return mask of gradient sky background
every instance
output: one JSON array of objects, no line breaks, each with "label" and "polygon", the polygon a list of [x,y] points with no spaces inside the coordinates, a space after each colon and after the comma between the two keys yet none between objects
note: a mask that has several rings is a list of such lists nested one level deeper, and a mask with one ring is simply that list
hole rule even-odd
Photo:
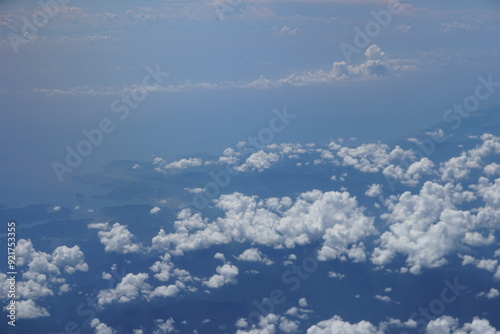
[{"label": "gradient sky background", "polygon": [[[366,47],[346,65],[357,66],[361,73],[325,78],[321,73],[331,73],[333,63],[346,61],[339,46],[342,42],[354,45],[355,27],[363,29],[373,18],[369,12],[387,9],[386,1],[243,1],[224,13],[224,20],[217,15],[215,1],[140,1],[88,1],[70,0],[32,36],[26,35],[16,54],[9,40],[9,32],[22,36],[23,17],[31,22],[38,6],[37,1],[0,1],[0,186],[3,190],[0,202],[9,205],[29,203],[43,195],[47,200],[71,187],[70,177],[60,184],[51,167],[52,161],[64,161],[67,145],[74,147],[83,137],[80,131],[95,128],[103,117],[111,118],[116,127],[70,176],[79,175],[99,168],[113,160],[125,159],[148,161],[159,155],[167,159],[201,152],[215,154],[267,126],[273,109],[286,107],[292,113],[298,115],[297,120],[275,138],[277,142],[326,143],[331,139],[356,137],[361,141],[388,140],[441,120],[445,110],[474,92],[479,74],[500,79],[500,63],[498,37],[500,29],[500,2],[491,0],[469,1],[402,1],[401,13],[392,16],[388,26],[372,39],[368,45],[376,45],[385,53],[384,68],[367,67]],[[111,103],[133,85],[140,84],[147,72],[144,68],[158,66],[171,74],[122,122],[111,110]],[[500,96],[496,94],[480,106],[485,109],[498,106]]]}]

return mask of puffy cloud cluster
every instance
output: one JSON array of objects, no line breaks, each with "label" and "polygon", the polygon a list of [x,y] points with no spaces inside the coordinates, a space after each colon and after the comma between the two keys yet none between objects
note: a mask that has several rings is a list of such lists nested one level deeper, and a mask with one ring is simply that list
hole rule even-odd
[{"label": "puffy cloud cluster", "polygon": [[[441,177],[443,181],[456,181],[464,178],[469,175],[471,170],[481,168],[484,163],[483,160],[484,158],[494,154],[500,154],[500,137],[497,137],[491,134],[484,134],[480,137],[483,141],[483,143],[472,149],[462,152],[459,157],[454,157],[441,164],[440,169]],[[485,173],[495,173],[495,166],[493,164],[485,170]]]},{"label": "puffy cloud cluster", "polygon": [[103,290],[98,293],[97,300],[98,305],[104,305],[116,302],[119,303],[124,303],[129,302],[136,299],[141,295],[149,295],[151,291],[151,285],[145,281],[149,278],[148,273],[142,273],[136,274],[128,273],[114,289]]},{"label": "puffy cloud cluster", "polygon": [[154,165],[158,166],[155,168],[156,171],[163,172],[170,169],[183,169],[202,166],[204,164],[203,163],[202,159],[198,158],[184,158],[170,163],[166,162],[163,158],[157,157],[153,159],[153,165]]},{"label": "puffy cloud cluster", "polygon": [[156,327],[154,331],[153,330],[153,334],[165,334],[172,333],[176,331],[174,326],[175,322],[173,318],[170,318],[165,320],[159,319],[155,320]]},{"label": "puffy cloud cluster", "polygon": [[278,333],[278,331],[285,333],[296,333],[298,329],[299,322],[295,320],[291,320],[284,316],[280,316],[270,313],[265,316],[259,316],[259,323],[249,326],[246,319],[239,319],[236,324],[239,328],[236,332],[236,334],[273,334]]},{"label": "puffy cloud cluster", "polygon": [[455,318],[448,316],[441,316],[441,317],[431,321],[427,324],[426,333],[431,334],[440,334],[444,333],[461,334],[500,334],[500,332],[490,325],[489,321],[485,319],[481,319],[477,317],[474,318],[471,323],[466,323],[459,329],[459,320]]},{"label": "puffy cloud cluster", "polygon": [[370,143],[368,144],[363,144],[357,147],[351,148],[348,147],[336,146],[338,150],[336,153],[341,160],[341,164],[344,166],[351,166],[362,172],[369,173],[374,173],[379,172],[389,165],[394,161],[411,160],[415,158],[414,152],[410,150],[406,151],[397,145],[392,151],[388,145],[379,143]]},{"label": "puffy cloud cluster", "polygon": [[344,321],[340,316],[335,316],[331,318],[331,319],[319,322],[318,324],[314,325],[307,330],[307,334],[341,334],[345,333],[356,334],[380,334],[384,333],[375,326],[369,322],[364,320],[354,324]]},{"label": "puffy cloud cluster", "polygon": [[470,212],[458,210],[456,206],[461,203],[475,199],[474,194],[469,191],[464,191],[460,185],[454,185],[450,184],[442,185],[428,181],[423,186],[418,195],[412,195],[409,191],[397,196],[392,196],[387,202],[389,212],[381,216],[390,224],[390,230],[382,234],[380,238],[380,246],[376,248],[372,256],[372,262],[378,265],[388,264],[397,253],[405,254],[407,257],[406,261],[412,273],[419,273],[423,267],[437,267],[447,263],[445,256],[455,249],[458,241],[475,226],[474,218]]},{"label": "puffy cloud cluster", "polygon": [[495,272],[494,277],[495,279],[500,280],[500,265],[498,264],[498,260],[490,259],[482,259],[480,260],[468,255],[464,255],[463,258],[462,265],[473,265],[479,269],[481,269],[492,272]]},{"label": "puffy cloud cluster", "polygon": [[115,252],[121,254],[135,253],[139,252],[141,248],[140,244],[133,243],[131,239],[135,236],[128,230],[126,225],[122,225],[119,223],[115,223],[109,231],[104,230],[98,232],[98,234],[100,241],[105,247],[105,252]]},{"label": "puffy cloud cluster", "polygon": [[115,334],[116,332],[115,330],[103,323],[97,318],[93,318],[95,319],[92,319],[89,325],[90,325],[90,327],[94,329],[94,333],[97,334]]},{"label": "puffy cloud cluster", "polygon": [[375,79],[388,76],[397,73],[416,69],[415,61],[410,60],[389,58],[377,45],[372,45],[366,49],[365,54],[366,60],[362,63],[358,65],[353,65],[349,64],[345,61],[333,63],[333,67],[330,73],[328,73],[328,78],[336,80],[364,80]]},{"label": "puffy cloud cluster", "polygon": [[16,314],[18,319],[32,319],[42,317],[49,317],[49,312],[44,307],[37,306],[33,300],[24,300],[16,302]]},{"label": "puffy cloud cluster", "polygon": [[386,178],[399,181],[403,184],[411,186],[414,186],[418,184],[423,176],[432,174],[434,171],[434,164],[429,158],[423,158],[418,161],[416,161],[411,164],[404,170],[404,166],[396,165],[392,164],[383,169],[383,173]]},{"label": "puffy cloud cluster", "polygon": [[477,294],[477,297],[484,297],[488,299],[494,299],[500,296],[500,292],[496,289],[495,288],[491,288],[488,292],[481,292]]},{"label": "puffy cloud cluster", "polygon": [[[66,278],[61,275],[67,274],[71,275],[79,271],[85,272],[89,270],[88,264],[85,261],[83,253],[78,246],[69,247],[65,246],[58,247],[50,254],[36,250],[30,240],[23,239],[19,239],[16,246],[16,263],[20,271],[22,271],[22,280],[18,279],[16,283],[17,293],[18,299],[17,304],[18,318],[29,318],[27,319],[49,316],[49,312],[44,308],[36,305],[35,301],[41,298],[54,295],[55,289],[60,294],[69,291],[70,285],[66,283]],[[0,274],[0,292],[3,291],[2,296],[7,296],[8,287],[7,276],[4,274]],[[27,267],[27,270],[23,270],[22,267]]]},{"label": "puffy cloud cluster", "polygon": [[271,167],[271,165],[280,160],[280,158],[278,154],[271,152],[267,153],[261,150],[257,152],[250,155],[242,165],[235,167],[235,170],[243,172],[254,171],[262,172],[262,171]]},{"label": "puffy cloud cluster", "polygon": [[213,275],[207,280],[201,283],[209,288],[215,288],[213,289],[219,288],[227,284],[237,284],[237,278],[239,271],[237,267],[228,263],[225,264],[217,267],[216,270],[217,274]]},{"label": "puffy cloud cluster", "polygon": [[261,262],[270,265],[274,262],[264,256],[261,251],[256,248],[249,248],[237,257],[237,259],[241,261],[256,262]]},{"label": "puffy cloud cluster", "polygon": [[485,228],[492,229],[500,229],[500,178],[496,179],[495,181],[491,182],[485,177],[481,177],[476,185],[471,186],[483,200],[485,204],[484,207],[477,208],[477,217],[478,223]]},{"label": "puffy cloud cluster", "polygon": [[224,216],[210,222],[198,213],[193,214],[188,210],[181,211],[175,224],[176,232],[168,234],[162,229],[152,240],[152,248],[162,251],[168,250],[179,254],[185,251],[207,248],[213,245],[224,244],[232,242],[247,242],[274,247],[292,248],[298,245],[304,245],[316,240],[324,240],[317,257],[322,260],[337,258],[345,259],[350,258],[361,262],[365,256],[362,238],[378,233],[373,225],[373,218],[363,215],[364,209],[358,205],[357,200],[346,192],[323,192],[315,190],[299,195],[294,203],[289,197],[260,199],[256,196],[246,196],[240,193],[223,195],[215,201],[216,206],[224,212]]}]

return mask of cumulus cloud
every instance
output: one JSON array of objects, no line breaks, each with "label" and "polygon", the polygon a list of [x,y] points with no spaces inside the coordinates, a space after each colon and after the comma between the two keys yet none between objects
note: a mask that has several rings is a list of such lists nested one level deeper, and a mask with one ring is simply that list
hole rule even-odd
[{"label": "cumulus cloud", "polygon": [[500,296],[500,292],[496,289],[495,288],[491,288],[488,292],[481,292],[477,294],[477,297],[483,297],[489,299],[494,299]]},{"label": "cumulus cloud", "polygon": [[259,320],[257,324],[249,325],[247,319],[239,319],[236,326],[240,328],[236,332],[236,334],[273,334],[278,332],[278,329],[285,333],[293,333],[297,332],[298,328],[299,322],[295,320],[291,320],[283,316],[279,316],[275,314],[270,313],[265,316],[259,316]]},{"label": "cumulus cloud", "polygon": [[128,273],[114,289],[101,290],[98,294],[97,299],[98,299],[97,303],[102,306],[107,304],[114,303],[125,303],[129,302],[138,298],[142,295],[148,297],[151,291],[151,285],[145,281],[149,278],[148,273],[142,273],[136,274]]},{"label": "cumulus cloud", "polygon": [[165,286],[159,286],[154,289],[151,293],[150,296],[151,298],[156,297],[164,297],[162,298],[170,297],[174,297],[178,294],[180,290],[176,285],[172,284],[171,285]]},{"label": "cumulus cloud", "polygon": [[390,224],[389,231],[383,233],[380,238],[380,246],[375,249],[372,255],[372,262],[379,265],[388,264],[398,252],[407,256],[406,261],[410,268],[410,272],[417,274],[425,267],[438,267],[448,262],[444,257],[457,248],[457,242],[464,237],[466,232],[474,227],[474,220],[470,212],[458,210],[455,205],[475,199],[473,193],[466,191],[459,185],[446,184],[442,185],[428,181],[423,186],[418,195],[412,195],[409,191],[397,196],[392,196],[387,202],[389,211],[381,217]]},{"label": "cumulus cloud", "polygon": [[260,245],[291,248],[317,241],[324,240],[317,257],[322,260],[337,258],[345,260],[350,258],[356,261],[364,261],[365,254],[362,240],[366,237],[377,233],[372,218],[363,214],[364,209],[358,205],[357,200],[346,192],[323,192],[315,190],[300,194],[294,203],[289,197],[260,199],[256,196],[246,196],[240,193],[223,195],[215,201],[216,206],[224,212],[224,216],[218,218],[212,222],[202,218],[199,213],[193,214],[188,210],[181,211],[175,224],[177,232],[167,234],[163,229],[152,239],[152,248],[162,251],[170,251],[178,253],[233,242],[252,242]]},{"label": "cumulus cloud", "polygon": [[381,195],[382,193],[382,185],[378,184],[374,184],[370,185],[365,193],[366,196],[371,197],[377,197]]},{"label": "cumulus cloud", "polygon": [[489,321],[485,319],[481,319],[477,317],[474,318],[471,323],[466,323],[459,329],[459,320],[455,318],[448,316],[440,316],[442,317],[433,320],[428,323],[426,329],[426,333],[431,334],[453,333],[454,334],[499,334],[500,332],[490,325]]},{"label": "cumulus cloud", "polygon": [[486,237],[481,234],[482,233],[476,232],[466,232],[464,238],[461,240],[466,244],[472,246],[484,246],[492,244],[495,240],[495,236],[492,232]]},{"label": "cumulus cloud", "polygon": [[[22,273],[22,279],[18,279],[16,286],[17,290],[18,301],[26,310],[26,314],[41,316],[45,316],[46,310],[37,306],[32,303],[26,301],[34,301],[41,298],[54,295],[54,290],[61,294],[67,292],[70,288],[66,281],[64,274],[73,274],[79,271],[88,271],[89,267],[84,258],[84,254],[77,245],[72,247],[62,246],[57,247],[51,254],[35,250],[31,240],[19,239],[17,243],[16,250],[17,265]],[[0,291],[5,288],[0,286]],[[26,266],[28,270],[23,270]]]},{"label": "cumulus cloud", "polygon": [[132,238],[135,236],[128,230],[126,225],[122,225],[119,223],[114,223],[110,231],[99,231],[98,234],[100,241],[105,247],[105,252],[115,252],[121,254],[135,253],[139,252],[141,248],[140,245],[132,242]]},{"label": "cumulus cloud", "polygon": [[267,153],[261,150],[257,152],[250,155],[242,165],[235,167],[235,170],[243,172],[256,171],[261,172],[271,167],[271,165],[278,161],[279,161],[279,155],[273,152]]},{"label": "cumulus cloud", "polygon": [[44,308],[36,305],[33,300],[23,300],[16,302],[16,314],[18,319],[33,319],[43,317],[47,317],[51,314]]},{"label": "cumulus cloud", "polygon": [[215,288],[213,289],[219,288],[227,284],[237,284],[237,278],[239,271],[237,267],[228,263],[225,264],[217,267],[216,270],[217,274],[214,275],[207,280],[202,283],[204,285],[210,288]]},{"label": "cumulus cloud", "polygon": [[94,333],[97,334],[114,334],[117,332],[116,331],[112,329],[112,328],[101,322],[100,321],[98,318],[93,318],[90,323],[90,327],[94,329]]},{"label": "cumulus cloud", "polygon": [[405,169],[403,166],[395,165],[392,164],[383,169],[383,173],[388,179],[397,180],[406,185],[413,186],[417,185],[420,181],[423,176],[433,174],[434,163],[430,159],[426,158],[423,158],[418,161],[414,162]]},{"label": "cumulus cloud", "polygon": [[493,163],[486,165],[484,168],[484,172],[487,176],[491,176],[500,175],[500,164],[494,163]]},{"label": "cumulus cloud", "polygon": [[464,255],[463,258],[462,265],[469,265],[469,264],[473,265],[479,269],[487,270],[488,271],[493,272],[497,269],[498,261],[499,260],[489,259],[476,259],[473,257],[468,255]]},{"label": "cumulus cloud", "polygon": [[338,316],[334,316],[334,317],[328,320],[322,321],[315,325],[307,329],[307,334],[341,334],[345,333],[360,334],[381,334],[377,327],[369,322],[365,321],[361,321],[357,323],[353,324],[342,320],[342,318]]},{"label": "cumulus cloud", "polygon": [[491,134],[484,134],[480,137],[483,142],[472,149],[462,152],[459,157],[454,157],[443,163],[440,166],[441,177],[443,181],[456,181],[465,178],[470,174],[471,170],[480,168],[484,163],[483,158],[500,153],[500,137],[497,137]]},{"label": "cumulus cloud", "polygon": [[170,318],[165,320],[159,319],[155,320],[156,327],[152,334],[165,334],[172,333],[176,331],[174,326],[175,322],[173,318]]},{"label": "cumulus cloud", "polygon": [[52,254],[52,263],[56,266],[60,268],[64,268],[67,273],[72,274],[78,271],[82,271],[86,272],[89,268],[87,263],[85,263],[84,259],[84,255],[79,246],[75,246],[71,248],[65,246],[61,246],[56,248]]},{"label": "cumulus cloud", "polygon": [[377,143],[371,143],[367,144],[363,144],[357,147],[352,148],[339,146],[338,149],[337,154],[340,159],[343,166],[351,166],[362,172],[369,173],[375,173],[380,171],[391,164],[392,161],[413,160],[415,156],[414,152],[410,150],[405,151],[401,147],[397,146],[391,150],[388,145]]},{"label": "cumulus cloud", "polygon": [[154,169],[158,171],[164,172],[169,169],[183,169],[202,166],[203,165],[203,161],[199,158],[185,158],[169,163],[167,163],[163,158],[157,157],[153,160],[153,164],[158,166]]},{"label": "cumulus cloud", "polygon": [[237,257],[237,259],[241,261],[256,262],[261,262],[266,264],[269,265],[273,264],[273,261],[270,260],[263,255],[261,251],[256,248],[249,248]]}]

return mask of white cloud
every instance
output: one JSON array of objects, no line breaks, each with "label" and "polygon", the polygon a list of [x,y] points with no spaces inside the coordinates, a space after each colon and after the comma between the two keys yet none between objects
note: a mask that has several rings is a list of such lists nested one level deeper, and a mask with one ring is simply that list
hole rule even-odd
[{"label": "white cloud", "polygon": [[272,261],[267,258],[256,248],[249,248],[237,257],[237,259],[241,261],[256,262],[261,262],[266,264],[269,265],[273,264],[273,261]]},{"label": "white cloud", "polygon": [[361,321],[357,323],[353,324],[343,321],[341,317],[335,316],[328,320],[322,321],[315,325],[307,329],[307,334],[348,334],[381,334],[377,327],[369,322],[365,321]]},{"label": "white cloud", "polygon": [[132,242],[133,234],[129,232],[126,225],[122,225],[119,223],[114,223],[110,231],[99,231],[98,234],[100,241],[105,247],[105,252],[116,252],[120,254],[136,253],[140,251],[140,245]]},{"label": "white cloud", "polygon": [[461,240],[465,243],[471,246],[484,246],[492,244],[495,240],[495,235],[492,233],[489,234],[488,237],[484,237],[481,233],[477,232],[466,232],[464,238]]},{"label": "white cloud", "polygon": [[380,171],[391,164],[394,161],[400,161],[404,159],[411,160],[415,158],[414,152],[410,150],[406,151],[398,146],[391,150],[386,144],[374,143],[367,144],[363,144],[355,148],[343,147],[338,148],[337,154],[340,158],[343,166],[351,166],[362,172],[369,173],[375,173]]},{"label": "white cloud", "polygon": [[495,288],[491,288],[488,292],[481,292],[477,294],[477,297],[484,297],[488,299],[494,299],[500,296],[500,292],[496,289]]},{"label": "white cloud", "polygon": [[[235,334],[274,334],[278,333],[278,328],[285,333],[296,333],[298,329],[299,322],[295,320],[291,320],[283,316],[278,316],[272,313],[270,313],[265,316],[260,316],[257,324],[252,325],[250,329],[238,329]],[[238,327],[243,328],[248,326],[248,322],[244,319],[239,319],[237,323]]]},{"label": "white cloud", "polygon": [[218,266],[216,269],[217,274],[214,275],[207,280],[203,282],[203,285],[207,286],[207,287],[216,289],[221,287],[227,284],[233,284],[237,283],[237,278],[239,271],[237,267],[228,263],[222,266]]},{"label": "white cloud", "polygon": [[172,284],[171,285],[165,286],[159,286],[154,289],[150,295],[151,298],[156,297],[175,297],[180,291],[180,290],[176,285]]},{"label": "white cloud", "polygon": [[219,252],[214,255],[214,259],[216,259],[220,260],[224,262],[226,261],[224,254],[223,254]]},{"label": "white cloud", "polygon": [[107,304],[114,303],[126,303],[136,299],[141,295],[145,296],[149,296],[151,291],[151,287],[146,281],[149,277],[147,273],[142,273],[136,274],[128,273],[114,289],[101,290],[98,294],[97,299],[98,299],[97,303],[102,306]]},{"label": "white cloud", "polygon": [[[64,273],[69,274],[73,274],[78,271],[88,271],[88,265],[84,259],[84,255],[77,244],[71,248],[64,246],[57,247],[52,254],[36,251],[30,240],[23,239],[19,239],[16,247],[17,265],[20,268],[27,266],[29,270],[24,270],[22,274],[22,280],[18,279],[17,284],[17,290],[19,301],[26,299],[33,301],[45,297],[53,295],[55,290],[61,294],[69,291],[69,286],[66,282],[65,278],[61,276]],[[32,306],[31,304],[26,304],[26,308]]]},{"label": "white cloud", "polygon": [[469,175],[471,169],[481,168],[485,157],[496,154],[500,154],[500,137],[497,137],[491,134],[484,134],[480,137],[483,142],[472,149],[462,152],[459,157],[454,157],[441,164],[440,171],[442,176],[442,180],[447,181],[456,181],[464,178]]},{"label": "white cloud", "polygon": [[159,319],[155,320],[156,328],[153,332],[153,334],[164,334],[173,333],[175,330],[175,325],[174,327],[175,322],[173,318],[170,318],[165,320]]},{"label": "white cloud", "polygon": [[338,273],[331,271],[327,273],[330,278],[334,278],[343,279],[346,277],[344,274]]},{"label": "white cloud", "polygon": [[486,165],[484,168],[484,173],[489,176],[491,176],[500,175],[500,164],[494,163],[493,163]]},{"label": "white cloud", "polygon": [[[417,69],[418,60],[390,58],[377,45],[371,45],[365,53],[365,60],[359,64],[349,64],[345,61],[334,61],[330,68],[307,71],[298,71],[280,78],[272,79],[262,76],[252,81],[242,82],[225,81],[221,82],[202,82],[194,83],[188,82],[181,84],[171,84],[163,86],[158,85],[143,87],[149,93],[173,93],[196,90],[237,89],[270,89],[291,86],[298,87],[319,84],[326,84],[339,81],[358,81],[375,80]],[[128,85],[120,87],[93,87],[83,86],[59,89],[34,88],[33,92],[49,96],[79,96],[83,95],[94,96],[106,96],[127,94],[139,87],[139,85]],[[170,164],[164,164],[162,168],[184,168],[202,165],[201,159],[182,159]]]},{"label": "white cloud", "polygon": [[107,222],[103,223],[91,223],[86,226],[90,229],[94,229],[107,230],[109,229],[109,223]]},{"label": "white cloud", "polygon": [[97,334],[112,334],[116,333],[116,331],[112,329],[112,328],[101,322],[100,321],[98,318],[95,318],[91,320],[90,325],[91,328],[94,328],[94,333]]},{"label": "white cloud", "polygon": [[186,168],[195,167],[201,166],[203,163],[201,159],[197,158],[190,158],[188,159],[182,159],[171,163],[166,165],[165,168],[178,168],[182,169]]},{"label": "white cloud", "polygon": [[[283,247],[292,248],[298,245],[304,245],[316,240],[324,240],[318,255],[319,260],[338,258],[345,260],[349,258],[355,261],[363,261],[365,256],[362,238],[378,233],[373,225],[373,218],[364,215],[355,198],[350,196],[347,192],[323,192],[315,190],[300,194],[294,203],[289,197],[260,199],[256,196],[248,196],[238,193],[223,195],[215,201],[216,206],[224,212],[224,216],[210,222],[199,214],[192,214],[187,210],[183,210],[178,216],[179,220],[175,222],[176,232],[168,234],[163,230],[152,239],[152,248],[162,251],[168,250],[178,253],[191,250],[207,248],[213,245],[224,244],[231,242],[247,242],[274,247]],[[194,230],[186,226],[197,226]]]},{"label": "white cloud", "polygon": [[235,170],[243,172],[254,171],[262,172],[262,171],[271,167],[271,165],[278,161],[279,161],[279,155],[275,153],[267,153],[261,150],[257,152],[250,155],[242,165],[235,167]]},{"label": "white cloud", "polygon": [[201,193],[206,189],[202,188],[190,188],[187,187],[183,189],[188,192],[194,194]]},{"label": "white cloud", "polygon": [[156,206],[152,208],[149,213],[151,214],[155,214],[161,211],[161,208],[160,208]]},{"label": "white cloud", "polygon": [[427,324],[426,333],[431,334],[439,334],[450,333],[457,334],[499,334],[500,332],[490,325],[489,321],[485,319],[481,319],[477,317],[474,318],[471,323],[467,323],[463,325],[463,327],[459,328],[459,323],[458,319],[453,318],[449,316],[441,316],[441,317],[431,321]]},{"label": "white cloud", "polygon": [[463,258],[462,265],[468,265],[470,264],[475,266],[479,269],[488,270],[486,271],[494,272],[496,269],[498,264],[498,260],[490,259],[482,259],[480,260],[468,255],[464,255]]},{"label": "white cloud", "polygon": [[67,273],[72,274],[78,271],[82,271],[86,272],[89,268],[87,263],[85,263],[84,259],[84,255],[79,246],[75,246],[69,249],[67,246],[61,246],[56,248],[52,254],[52,263],[58,267],[63,268]]},{"label": "white cloud", "polygon": [[382,295],[375,295],[375,298],[381,301],[386,302],[390,302],[391,300],[392,299],[388,296]]},{"label": "white cloud", "polygon": [[30,300],[24,300],[22,301],[16,301],[16,315],[18,319],[33,319],[42,317],[46,317],[50,316],[49,312],[45,308],[37,306],[34,301]]},{"label": "white cloud", "polygon": [[383,170],[383,174],[388,178],[395,180],[399,180],[403,184],[411,186],[415,186],[419,183],[421,178],[425,175],[429,175],[433,173],[434,164],[429,158],[423,158],[418,161],[414,162],[405,169],[401,166],[392,164],[388,166]]},{"label": "white cloud", "polygon": [[470,212],[458,210],[455,205],[474,199],[473,193],[464,191],[460,185],[455,186],[451,184],[441,185],[428,181],[423,186],[418,195],[412,195],[409,191],[397,196],[392,196],[387,202],[389,211],[381,217],[390,224],[389,231],[383,233],[380,239],[380,246],[376,248],[372,256],[372,262],[379,265],[388,264],[397,253],[405,254],[407,263],[410,267],[410,272],[417,274],[425,267],[439,267],[448,262],[444,257],[457,248],[457,242],[464,237],[466,232],[474,226],[474,220]]},{"label": "white cloud", "polygon": [[365,193],[366,196],[371,197],[377,197],[381,195],[382,193],[382,185],[378,184],[373,184],[369,186],[367,191]]}]

